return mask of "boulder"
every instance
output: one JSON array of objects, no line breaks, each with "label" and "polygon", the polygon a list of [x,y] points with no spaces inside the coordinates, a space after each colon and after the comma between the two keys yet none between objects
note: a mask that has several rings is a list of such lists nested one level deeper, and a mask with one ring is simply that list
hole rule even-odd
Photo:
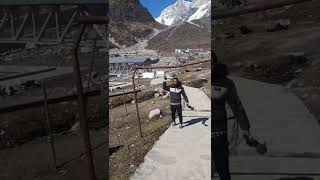
[{"label": "boulder", "polygon": [[287,53],[286,55],[292,57],[305,57],[306,56],[305,52],[289,52],[291,53]]},{"label": "boulder", "polygon": [[244,26],[240,26],[239,29],[242,34],[249,34],[253,32],[253,31],[248,28],[249,27],[242,25]]},{"label": "boulder", "polygon": [[82,53],[86,54],[91,52],[92,50],[92,48],[87,46],[82,47],[80,49],[80,53]]},{"label": "boulder", "polygon": [[216,37],[220,39],[230,39],[235,37],[236,36],[232,33],[225,33],[221,34],[217,34]]},{"label": "boulder", "polygon": [[291,88],[295,86],[297,84],[298,80],[296,79],[294,79],[290,81],[286,86],[286,88]]},{"label": "boulder", "polygon": [[149,112],[149,116],[148,116],[150,120],[152,120],[160,118],[161,114],[161,110],[159,109],[155,109]]},{"label": "boulder", "polygon": [[59,56],[64,57],[72,55],[72,47],[61,46],[57,48],[54,53],[58,55]]},{"label": "boulder", "polygon": [[272,32],[284,30],[288,30],[289,29],[290,21],[289,19],[280,19],[280,20],[276,22],[272,25],[273,26],[269,28],[268,27],[267,32]]},{"label": "boulder", "polygon": [[66,57],[65,55],[65,60],[72,60],[73,59],[73,55],[67,55]]},{"label": "boulder", "polygon": [[241,62],[236,62],[231,65],[234,67],[235,67],[239,68],[243,66],[243,63]]},{"label": "boulder", "polygon": [[20,58],[19,54],[11,54],[6,56],[5,55],[4,61],[11,61],[20,59]]},{"label": "boulder", "polygon": [[169,98],[169,93],[165,94],[163,97],[162,95],[162,99],[165,99]]},{"label": "boulder", "polygon": [[159,92],[156,92],[154,95],[155,98],[161,96]]},{"label": "boulder", "polygon": [[203,68],[200,67],[196,68],[196,71],[201,71],[202,69]]},{"label": "boulder", "polygon": [[75,131],[79,131],[80,129],[80,123],[78,120],[70,129],[69,131],[74,132]]},{"label": "boulder", "polygon": [[43,56],[53,55],[54,53],[52,49],[48,49],[43,52],[45,53],[42,53],[42,57]]},{"label": "boulder", "polygon": [[7,86],[5,89],[6,94],[10,96],[12,96],[16,94],[18,90],[16,89],[12,86]]},{"label": "boulder", "polygon": [[25,45],[25,49],[29,49],[27,50],[32,49],[36,49],[37,47],[37,45],[33,43],[26,43]]}]

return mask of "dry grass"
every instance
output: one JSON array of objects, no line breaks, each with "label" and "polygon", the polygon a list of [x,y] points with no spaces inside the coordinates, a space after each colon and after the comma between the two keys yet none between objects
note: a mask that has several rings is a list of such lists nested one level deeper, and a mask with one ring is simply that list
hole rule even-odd
[{"label": "dry grass", "polygon": [[[125,113],[124,106],[119,106],[113,109],[110,109],[110,132],[109,136],[110,140],[110,146],[124,145],[119,151],[118,151],[111,155],[109,165],[110,163],[110,179],[113,180],[129,179],[136,169],[143,161],[143,159],[146,154],[152,147],[154,143],[169,126],[171,122],[169,116],[168,99],[163,100],[159,97],[139,103],[139,105],[143,137],[141,140],[139,133],[139,128],[137,120],[135,108],[134,104],[127,104],[128,113],[128,117]],[[155,120],[147,120],[148,112],[155,108],[160,108],[163,113],[163,117],[159,119]]]}]

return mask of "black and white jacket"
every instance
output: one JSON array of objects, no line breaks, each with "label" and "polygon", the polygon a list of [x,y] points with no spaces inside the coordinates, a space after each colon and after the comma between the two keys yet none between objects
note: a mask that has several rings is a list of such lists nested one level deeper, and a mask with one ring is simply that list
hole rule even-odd
[{"label": "black and white jacket", "polygon": [[216,132],[227,131],[227,119],[226,104],[227,102],[230,106],[236,119],[237,119],[240,125],[240,128],[244,130],[249,130],[250,126],[250,124],[246,113],[243,107],[237,92],[234,82],[230,79],[226,77],[219,77],[215,76],[211,79],[213,79],[212,84],[213,85],[212,90],[212,104],[213,114],[212,118],[213,118],[212,132]]},{"label": "black and white jacket", "polygon": [[177,87],[169,86],[167,85],[165,81],[163,83],[163,89],[170,92],[170,104],[173,105],[181,105],[181,95],[182,95],[186,103],[189,103],[189,101],[184,89],[181,84],[180,82]]}]

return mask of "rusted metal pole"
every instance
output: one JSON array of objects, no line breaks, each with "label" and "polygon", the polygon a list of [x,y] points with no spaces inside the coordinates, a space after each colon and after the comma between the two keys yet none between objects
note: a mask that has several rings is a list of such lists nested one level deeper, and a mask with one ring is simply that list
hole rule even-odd
[{"label": "rusted metal pole", "polygon": [[87,83],[88,89],[92,88],[91,87],[92,78],[92,74],[94,63],[94,59],[96,47],[96,43],[97,39],[95,37],[93,47],[92,49],[91,60],[89,75],[88,85]]},{"label": "rusted metal pole", "polygon": [[258,12],[281,7],[284,6],[301,3],[311,1],[313,0],[278,0],[280,1],[269,3],[271,2],[266,3],[262,3],[257,5],[254,5],[242,8],[229,10],[217,10],[213,12],[212,16],[212,20],[214,20],[226,18],[240,15]]},{"label": "rusted metal pole", "polygon": [[128,116],[128,113],[126,103],[124,89],[123,91],[123,95],[122,95],[124,107],[125,108],[126,116]]},{"label": "rusted metal pole", "polygon": [[184,67],[193,65],[197,64],[201,64],[206,62],[210,62],[212,60],[203,60],[205,61],[201,61],[190,63],[184,64],[172,66],[139,66],[135,66],[134,71],[132,77],[133,86],[134,90],[134,100],[136,108],[137,117],[139,128],[140,136],[143,137],[142,135],[142,131],[140,117],[138,103],[136,88],[135,80],[135,76],[138,70],[141,69],[168,69]]},{"label": "rusted metal pole", "polygon": [[84,146],[88,164],[88,170],[90,178],[90,180],[96,180],[96,176],[95,171],[91,147],[90,137],[88,125],[87,110],[85,99],[83,91],[82,79],[81,76],[79,60],[78,55],[78,50],[81,40],[86,28],[86,24],[83,24],[80,31],[76,44],[74,48],[74,68],[75,78],[78,96],[79,109],[80,119],[80,127],[83,139]]},{"label": "rusted metal pole", "polygon": [[138,101],[136,89],[135,82],[135,76],[137,69],[138,68],[135,68],[133,74],[132,79],[133,83],[134,95],[134,100],[136,108],[137,116],[137,117],[139,128],[140,137],[143,137],[142,132],[141,124],[140,120],[140,116],[139,111],[138,104],[137,100]]},{"label": "rusted metal pole", "polygon": [[53,159],[54,163],[54,167],[56,171],[57,169],[57,165],[56,152],[54,143],[54,139],[52,131],[52,125],[50,117],[49,110],[47,94],[45,81],[42,82],[43,87],[44,103],[44,112],[46,117],[47,129],[48,129],[49,141],[51,149]]}]

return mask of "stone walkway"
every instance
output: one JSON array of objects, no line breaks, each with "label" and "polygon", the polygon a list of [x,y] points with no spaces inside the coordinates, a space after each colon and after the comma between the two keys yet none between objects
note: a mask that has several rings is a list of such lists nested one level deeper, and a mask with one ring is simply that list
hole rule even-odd
[{"label": "stone walkway", "polygon": [[211,143],[210,139],[211,119],[211,103],[209,98],[204,92],[197,88],[185,87],[185,90],[190,101],[190,104],[195,107],[195,111],[183,111],[184,121],[184,128],[180,130],[178,126],[170,126],[167,131],[163,134],[146,156],[143,165],[142,163],[130,180],[209,180],[211,176]]},{"label": "stone walkway", "polygon": [[236,174],[232,174],[232,180],[289,180],[295,178],[294,180],[320,180],[320,127],[316,119],[310,113],[301,100],[282,86],[275,85],[236,77],[232,77],[236,84],[239,95],[246,110],[250,121],[252,134],[259,139],[266,141],[269,151],[266,155],[259,155],[252,149],[242,144],[239,149],[238,155],[230,157],[231,171]]}]

